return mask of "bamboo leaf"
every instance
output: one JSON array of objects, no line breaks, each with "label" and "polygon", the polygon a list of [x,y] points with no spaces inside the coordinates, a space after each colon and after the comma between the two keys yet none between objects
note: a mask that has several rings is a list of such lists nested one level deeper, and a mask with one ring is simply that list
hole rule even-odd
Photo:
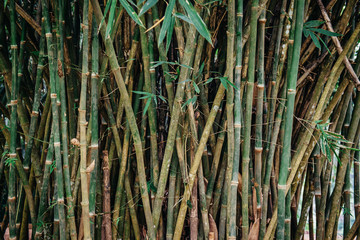
[{"label": "bamboo leaf", "polygon": [[139,14],[140,17],[142,15],[155,5],[158,1],[159,0],[148,0],[143,6],[140,11]]},{"label": "bamboo leaf", "polygon": [[309,36],[310,32],[308,29],[304,28],[303,32],[305,37],[307,38]]},{"label": "bamboo leaf", "polygon": [[111,3],[110,11],[109,16],[108,23],[106,27],[106,34],[105,34],[107,38],[109,36],[113,29],[113,25],[115,16],[116,5],[117,1],[116,0],[112,0]]},{"label": "bamboo leaf", "polygon": [[108,1],[105,7],[104,14],[102,19],[100,23],[98,28],[98,32],[99,32],[102,25],[105,20],[105,18],[110,8],[110,5],[111,7],[113,1],[115,1],[117,0],[112,0],[112,1]]},{"label": "bamboo leaf", "polygon": [[144,117],[149,107],[151,102],[151,98],[148,98],[146,102],[146,104],[143,111],[143,115]]},{"label": "bamboo leaf", "polygon": [[198,73],[196,77],[196,79],[200,77],[200,76],[203,72],[204,66],[204,62],[203,62],[200,67]]},{"label": "bamboo leaf", "polygon": [[193,6],[188,0],[179,0],[180,4],[183,6],[187,13],[193,24],[196,28],[199,33],[213,46],[211,38],[211,35],[208,30],[205,24]]},{"label": "bamboo leaf", "polygon": [[144,28],[145,28],[145,27],[136,13],[127,1],[128,0],[119,0],[121,4],[124,8],[130,17],[139,25]]},{"label": "bamboo leaf", "polygon": [[182,106],[182,108],[183,108],[191,103],[194,105],[197,99],[197,96],[195,96],[192,98],[187,100]]},{"label": "bamboo leaf", "polygon": [[309,33],[311,38],[313,41],[316,47],[320,49],[318,50],[321,50],[321,46],[319,40],[318,40],[316,35],[312,32],[310,31]]},{"label": "bamboo leaf", "polygon": [[169,29],[168,28],[168,33],[166,37],[166,53],[168,52],[170,45],[173,33],[175,22],[175,17],[173,16],[171,16],[171,23]]},{"label": "bamboo leaf", "polygon": [[160,61],[159,61],[155,61],[150,63],[156,63],[151,67],[154,68],[155,68],[163,64],[177,65],[183,67],[191,69],[193,68],[187,65],[181,64],[180,64],[177,62]]},{"label": "bamboo leaf", "polygon": [[304,28],[315,27],[317,27],[323,24],[324,22],[325,21],[317,20],[312,20],[310,21],[309,21],[305,23],[304,24]]},{"label": "bamboo leaf", "polygon": [[175,0],[170,0],[165,12],[164,19],[160,32],[158,39],[158,47],[162,43],[169,28],[171,24],[172,19],[172,15],[171,14],[173,10],[175,4]]},{"label": "bamboo leaf", "polygon": [[199,94],[200,92],[200,90],[196,83],[194,81],[192,82],[196,93]]},{"label": "bamboo leaf", "polygon": [[208,78],[208,80],[203,84],[208,84],[212,82],[214,79],[215,78]]},{"label": "bamboo leaf", "polygon": [[322,39],[322,38],[319,37],[319,39],[323,44],[331,56],[332,56],[332,54],[326,44]]},{"label": "bamboo leaf", "polygon": [[174,16],[185,21],[186,22],[190,24],[193,24],[191,20],[186,16],[180,13],[174,13]]},{"label": "bamboo leaf", "polygon": [[220,80],[222,85],[223,85],[226,90],[228,90],[227,82],[225,77],[221,77],[219,78]]},{"label": "bamboo leaf", "polygon": [[159,95],[158,96],[162,101],[166,102],[166,100],[163,96]]},{"label": "bamboo leaf", "polygon": [[230,84],[235,90],[239,90],[238,87],[237,87],[232,83],[228,80],[229,79],[225,77],[225,82],[226,80],[227,84]]},{"label": "bamboo leaf", "polygon": [[323,29],[319,28],[309,28],[309,30],[320,33],[327,36],[341,36],[343,35],[333,32]]},{"label": "bamboo leaf", "polygon": [[143,95],[147,95],[148,97],[152,97],[153,94],[148,92],[138,91],[131,91],[134,93]]}]

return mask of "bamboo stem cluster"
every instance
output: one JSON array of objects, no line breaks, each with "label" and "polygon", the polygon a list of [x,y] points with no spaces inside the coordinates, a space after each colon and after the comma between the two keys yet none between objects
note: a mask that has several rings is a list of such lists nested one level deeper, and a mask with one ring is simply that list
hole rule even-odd
[{"label": "bamboo stem cluster", "polygon": [[334,239],[341,236],[348,240],[360,235],[360,178],[359,174],[360,96],[358,89],[360,69],[359,45],[360,33],[360,2],[356,0],[344,1],[299,0],[203,1],[172,0],[118,1],[11,0],[0,2],[0,170],[0,223],[0,237],[12,239],[188,239]]}]

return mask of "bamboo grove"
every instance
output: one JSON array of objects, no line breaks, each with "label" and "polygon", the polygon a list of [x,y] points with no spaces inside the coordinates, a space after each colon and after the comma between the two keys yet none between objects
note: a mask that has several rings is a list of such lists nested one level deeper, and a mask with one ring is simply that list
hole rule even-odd
[{"label": "bamboo grove", "polygon": [[360,159],[359,150],[360,128],[360,0],[222,0],[206,1],[170,0],[166,1],[150,0],[0,0],[0,7],[0,202],[0,237],[7,239],[225,239],[360,239]]}]

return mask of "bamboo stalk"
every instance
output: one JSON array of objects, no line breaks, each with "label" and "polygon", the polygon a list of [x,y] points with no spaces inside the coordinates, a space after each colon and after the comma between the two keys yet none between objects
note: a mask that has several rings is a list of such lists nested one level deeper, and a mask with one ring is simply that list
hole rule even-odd
[{"label": "bamboo stalk", "polygon": [[293,120],[294,105],[296,89],[296,84],[301,43],[304,13],[304,1],[297,1],[296,12],[296,18],[294,38],[294,42],[292,54],[292,58],[289,73],[287,77],[287,97],[285,119],[285,132],[283,144],[284,144],[283,150],[281,155],[281,159],[278,188],[279,189],[278,198],[278,222],[277,235],[276,235],[278,239],[284,239],[285,229],[285,212],[286,182],[288,175],[288,169],[290,164],[291,152],[291,139]]},{"label": "bamboo stalk", "polygon": [[[17,91],[17,51],[18,47],[16,41],[16,33],[15,4],[15,0],[10,1],[11,21],[11,45],[12,67],[12,79],[11,98],[10,102],[11,108],[10,136],[9,151],[9,158],[17,161],[16,149],[17,127],[17,104],[18,100]],[[15,164],[11,163],[9,169],[9,191],[8,195],[9,213],[9,235],[10,239],[16,239],[16,211],[16,181]]]},{"label": "bamboo stalk", "polygon": [[105,151],[103,151],[103,160],[102,164],[103,174],[103,210],[104,214],[103,218],[102,227],[103,231],[102,232],[102,238],[108,240],[110,240],[112,235],[111,232],[111,219],[110,206],[111,208],[110,201],[110,181],[109,164],[108,153],[105,149]]},{"label": "bamboo stalk", "polygon": [[82,217],[84,233],[84,239],[88,240],[92,238],[91,235],[90,223],[89,204],[89,195],[87,175],[87,151],[86,130],[88,122],[86,120],[86,104],[87,86],[87,82],[89,74],[88,65],[88,55],[89,47],[88,42],[89,24],[88,15],[89,5],[89,1],[85,0],[83,7],[83,18],[82,29],[84,37],[83,38],[83,47],[82,66],[81,83],[81,87],[79,109],[79,115],[80,137],[80,163],[81,189],[82,198],[81,202],[82,210]]},{"label": "bamboo stalk", "polygon": [[98,103],[99,99],[98,97],[99,89],[98,85],[99,77],[98,67],[99,53],[99,42],[96,35],[97,22],[93,17],[92,42],[92,52],[91,85],[91,139],[90,154],[91,156],[90,165],[95,165],[90,175],[89,203],[89,209],[91,233],[93,238],[95,237],[95,215],[96,189],[98,177],[98,169],[99,161],[98,154],[99,156],[98,150],[99,146],[98,145],[99,138],[98,131]]},{"label": "bamboo stalk", "polygon": [[255,60],[257,37],[257,17],[259,6],[259,0],[252,0],[251,3],[250,35],[250,49],[249,56],[248,75],[248,79],[246,89],[246,108],[244,116],[244,142],[242,156],[242,220],[242,239],[247,239],[249,232],[249,217],[248,208],[249,204],[248,200],[249,186],[249,173],[250,151],[250,141],[251,129],[252,109],[253,93],[255,74]]},{"label": "bamboo stalk", "polygon": [[60,100],[61,98],[60,113],[62,134],[61,135],[63,159],[63,172],[65,187],[66,199],[68,207],[67,210],[68,228],[70,231],[70,236],[72,240],[76,240],[77,236],[75,220],[74,211],[74,205],[71,193],[70,176],[69,168],[68,149],[68,131],[67,112],[66,93],[65,80],[64,71],[65,73],[64,64],[64,10],[64,2],[59,0],[58,5],[59,9],[58,16],[58,31],[57,38],[58,50],[57,54],[58,58],[58,79],[60,86]]}]

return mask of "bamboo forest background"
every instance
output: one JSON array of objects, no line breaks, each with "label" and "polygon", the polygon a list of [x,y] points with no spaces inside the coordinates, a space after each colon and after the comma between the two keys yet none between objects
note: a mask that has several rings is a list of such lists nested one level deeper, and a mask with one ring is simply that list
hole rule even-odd
[{"label": "bamboo forest background", "polygon": [[195,0],[107,0],[0,0],[0,157],[0,205],[1,237],[12,239],[177,239],[349,239],[360,238],[360,175],[359,171],[360,101],[360,57],[359,50],[360,28],[360,2],[356,0]]}]

